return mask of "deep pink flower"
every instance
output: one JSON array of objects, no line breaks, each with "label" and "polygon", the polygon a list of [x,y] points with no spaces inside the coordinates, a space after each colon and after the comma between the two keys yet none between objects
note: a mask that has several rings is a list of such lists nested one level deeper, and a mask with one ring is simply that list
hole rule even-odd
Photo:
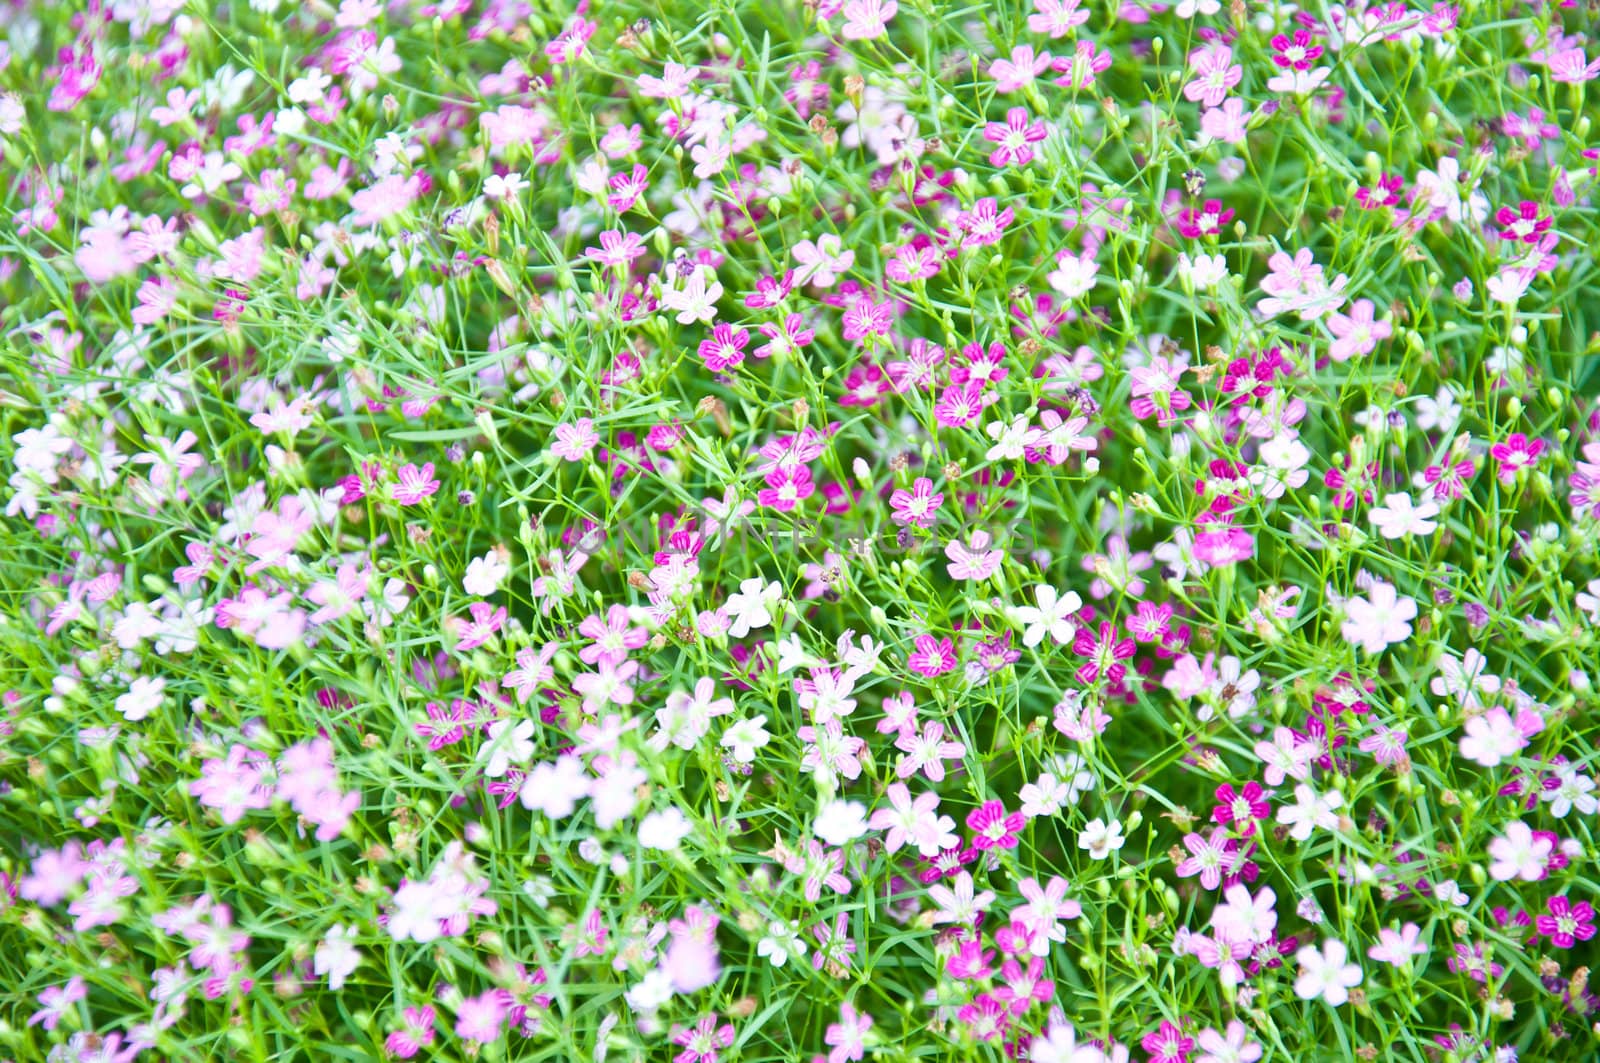
[{"label": "deep pink flower", "polygon": [[1100,624],[1098,635],[1089,624],[1079,629],[1072,646],[1074,652],[1089,660],[1078,668],[1076,675],[1083,683],[1092,683],[1102,676],[1111,684],[1121,683],[1128,669],[1121,662],[1134,656],[1137,648],[1132,638],[1116,639],[1117,627],[1113,622],[1105,621]]},{"label": "deep pink flower", "polygon": [[1530,439],[1523,433],[1518,432],[1513,434],[1504,441],[1493,445],[1490,450],[1491,455],[1499,465],[1498,478],[1502,484],[1511,484],[1519,471],[1534,465],[1546,447],[1544,439]]},{"label": "deep pink flower", "polygon": [[1517,208],[1503,207],[1497,212],[1495,219],[1502,228],[1499,234],[1501,240],[1537,244],[1544,233],[1549,230],[1553,220],[1549,216],[1541,217],[1539,204],[1524,200]]},{"label": "deep pink flower", "polygon": [[1550,938],[1553,945],[1562,948],[1573,948],[1578,941],[1587,941],[1595,936],[1594,910],[1589,903],[1581,901],[1574,905],[1566,895],[1550,898],[1547,904],[1548,914],[1540,914],[1535,921],[1537,933]]},{"label": "deep pink flower", "polygon": [[1212,820],[1222,826],[1233,825],[1241,836],[1248,837],[1256,831],[1256,820],[1265,819],[1271,810],[1260,783],[1252,780],[1237,792],[1232,784],[1222,784],[1215,792],[1217,803],[1212,814]]},{"label": "deep pink flower", "polygon": [[1019,833],[1025,824],[1027,818],[1019,811],[1007,814],[1003,803],[997,800],[989,800],[971,812],[967,818],[966,825],[973,833],[973,846],[980,850],[995,848],[1014,849],[1019,841]]},{"label": "deep pink flower", "polygon": [[915,637],[914,649],[908,658],[907,665],[912,672],[929,678],[948,672],[956,666],[957,658],[951,638],[936,639],[931,633]]},{"label": "deep pink flower", "polygon": [[1193,1038],[1183,1033],[1182,1029],[1168,1021],[1163,1020],[1158,1030],[1148,1034],[1141,1040],[1141,1045],[1149,1055],[1149,1063],[1186,1063],[1190,1051],[1194,1048],[1195,1042]]}]

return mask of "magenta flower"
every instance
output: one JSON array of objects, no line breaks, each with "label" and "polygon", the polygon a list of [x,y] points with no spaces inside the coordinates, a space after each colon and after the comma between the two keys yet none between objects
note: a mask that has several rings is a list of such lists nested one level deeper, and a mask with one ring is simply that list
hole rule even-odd
[{"label": "magenta flower", "polygon": [[989,800],[970,813],[965,824],[973,833],[973,846],[981,851],[996,848],[1010,849],[1016,847],[1019,841],[1019,833],[1027,820],[1020,811],[1007,813],[1002,802],[995,800]]},{"label": "magenta flower", "polygon": [[1581,901],[1574,905],[1566,895],[1550,898],[1547,904],[1547,914],[1542,914],[1535,918],[1535,926],[1538,934],[1550,938],[1552,944],[1561,948],[1572,948],[1580,941],[1587,941],[1595,936],[1594,909],[1589,903]]},{"label": "magenta flower", "polygon": [[1215,792],[1217,803],[1212,812],[1212,820],[1222,826],[1234,825],[1241,837],[1248,837],[1256,831],[1256,820],[1265,819],[1271,810],[1260,783],[1251,780],[1238,792],[1231,784],[1221,784]]},{"label": "magenta flower", "polygon": [[1499,466],[1497,475],[1502,484],[1511,484],[1519,471],[1533,466],[1546,447],[1544,439],[1530,439],[1523,433],[1518,432],[1491,447],[1490,453]]},{"label": "magenta flower", "polygon": [[1188,207],[1182,210],[1179,215],[1178,229],[1182,236],[1193,239],[1206,235],[1216,235],[1234,218],[1235,212],[1231,209],[1224,208],[1219,200],[1209,199],[1199,208]]},{"label": "magenta flower", "polygon": [[707,368],[714,372],[723,372],[743,362],[745,349],[750,339],[750,332],[722,322],[713,327],[711,336],[699,343],[698,353]]},{"label": "magenta flower", "polygon": [[915,637],[914,649],[908,658],[907,665],[913,673],[929,678],[948,672],[956,666],[957,659],[952,640],[948,637],[936,640],[930,633]]},{"label": "magenta flower", "polygon": [[1106,621],[1101,623],[1098,634],[1087,625],[1079,630],[1073,643],[1073,652],[1089,660],[1077,669],[1076,675],[1084,683],[1092,683],[1102,676],[1110,683],[1120,683],[1128,670],[1121,662],[1134,656],[1137,647],[1131,638],[1116,639],[1117,628],[1114,623]]},{"label": "magenta flower", "polygon": [[1290,36],[1280,34],[1273,37],[1270,43],[1275,53],[1272,57],[1272,62],[1281,68],[1299,71],[1308,71],[1323,53],[1322,47],[1311,43],[1312,39],[1308,31],[1299,28]]},{"label": "magenta flower", "polygon": [[762,506],[785,512],[792,511],[816,491],[809,468],[803,465],[781,466],[769,472],[765,478],[766,486],[757,493],[757,502]]},{"label": "magenta flower", "polygon": [[1189,1052],[1195,1047],[1195,1040],[1169,1021],[1163,1020],[1159,1029],[1146,1035],[1140,1043],[1149,1056],[1149,1063],[1186,1063]]}]

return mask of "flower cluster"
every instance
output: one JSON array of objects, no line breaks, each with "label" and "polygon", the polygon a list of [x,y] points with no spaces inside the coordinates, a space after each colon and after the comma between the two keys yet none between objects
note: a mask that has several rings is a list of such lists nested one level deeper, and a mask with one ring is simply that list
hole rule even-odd
[{"label": "flower cluster", "polygon": [[316,2],[12,4],[0,18],[0,327],[0,982],[8,991],[0,1058],[74,1063],[237,1058],[607,1060],[743,1063],[1009,1059],[1048,1063],[1251,1063],[1264,1059],[1593,1060],[1600,611],[1600,108],[1600,40],[1582,3],[1003,0],[999,3],[340,0]]}]

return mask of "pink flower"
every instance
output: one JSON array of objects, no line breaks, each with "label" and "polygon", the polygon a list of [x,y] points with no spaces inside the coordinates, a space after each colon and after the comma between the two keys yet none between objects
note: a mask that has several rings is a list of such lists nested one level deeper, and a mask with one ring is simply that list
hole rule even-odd
[{"label": "pink flower", "polygon": [[400,1058],[409,1059],[434,1041],[436,1013],[432,1005],[419,1008],[408,1007],[404,1009],[401,1028],[390,1032],[385,1041],[385,1050]]},{"label": "pink flower", "polygon": [[712,1014],[701,1018],[694,1027],[674,1026],[671,1039],[673,1043],[682,1046],[684,1050],[674,1057],[676,1063],[717,1063],[721,1050],[729,1047],[733,1044],[735,1033],[734,1027],[729,1022],[718,1026],[718,1015]]},{"label": "pink flower", "polygon": [[1015,92],[1033,82],[1035,78],[1051,66],[1051,57],[1048,51],[1036,53],[1031,46],[1019,45],[1012,48],[1010,59],[996,59],[991,61],[988,72],[996,81],[996,90],[1001,93]]},{"label": "pink flower", "polygon": [[1362,299],[1354,303],[1348,316],[1338,312],[1330,313],[1327,320],[1330,333],[1335,337],[1335,341],[1330,347],[1329,354],[1336,362],[1344,362],[1355,356],[1364,356],[1375,350],[1379,341],[1389,338],[1393,329],[1387,320],[1374,320],[1374,305],[1370,300]]},{"label": "pink flower", "polygon": [[437,493],[440,487],[440,481],[434,477],[434,464],[430,462],[419,468],[414,464],[408,463],[397,472],[397,482],[390,486],[390,496],[392,500],[403,506],[415,505]]},{"label": "pink flower", "polygon": [[848,40],[870,40],[883,36],[887,31],[887,24],[896,14],[898,6],[895,0],[847,0],[843,8],[843,14],[846,21],[841,30],[842,36]]},{"label": "pink flower", "polygon": [[840,1023],[830,1024],[825,1033],[825,1043],[832,1046],[827,1058],[829,1063],[847,1063],[863,1059],[865,1044],[865,1034],[873,1026],[873,1019],[869,1016],[858,1012],[850,1002],[840,1004]]},{"label": "pink flower", "polygon": [[586,257],[600,262],[604,265],[624,269],[630,263],[647,252],[642,239],[637,233],[614,230],[605,230],[599,234],[600,247],[590,247],[585,250]]},{"label": "pink flower", "polygon": [[582,417],[571,423],[564,423],[556,426],[554,433],[556,440],[548,449],[556,456],[568,461],[580,461],[593,450],[599,441],[599,436],[594,427],[592,418]]},{"label": "pink flower", "polygon": [[875,810],[869,823],[872,830],[887,831],[884,841],[885,849],[891,854],[910,843],[926,858],[937,856],[941,851],[955,847],[960,840],[954,832],[955,822],[951,817],[938,814],[939,796],[930,790],[912,800],[908,787],[902,783],[893,783],[885,791],[892,807]]},{"label": "pink flower", "polygon": [[870,336],[888,336],[892,322],[892,306],[890,302],[876,303],[869,298],[864,297],[859,299],[846,310],[842,319],[843,335],[846,340],[856,342]]},{"label": "pink flower", "polygon": [[1232,51],[1227,45],[1214,44],[1205,48],[1196,50],[1189,55],[1189,66],[1195,77],[1184,86],[1184,96],[1191,101],[1202,102],[1208,107],[1219,107],[1227,96],[1229,90],[1239,83],[1243,74],[1243,66],[1232,63]]},{"label": "pink flower", "polygon": [[508,615],[505,607],[496,608],[485,602],[475,602],[469,607],[470,619],[455,617],[447,618],[447,624],[455,628],[457,635],[455,650],[463,653],[482,645],[500,629]]},{"label": "pink flower", "polygon": [[967,545],[955,540],[947,544],[945,553],[949,560],[947,569],[952,579],[977,582],[987,579],[999,569],[1007,554],[1002,548],[988,549],[992,538],[987,531],[974,531]]},{"label": "pink flower", "polygon": [[1097,635],[1088,625],[1079,630],[1073,643],[1074,653],[1090,659],[1078,668],[1076,675],[1084,683],[1092,683],[1102,676],[1110,683],[1121,683],[1128,669],[1120,662],[1134,656],[1137,648],[1132,638],[1116,639],[1117,627],[1113,622],[1103,621]]},{"label": "pink flower", "polygon": [[458,1007],[455,1030],[457,1036],[466,1040],[487,1043],[498,1040],[502,1033],[502,1025],[513,1002],[513,998],[508,990],[499,988],[489,990],[477,996],[464,999]]},{"label": "pink flower", "polygon": [[935,523],[938,510],[944,499],[945,495],[933,491],[932,481],[926,477],[919,477],[914,481],[912,492],[898,489],[891,495],[890,502],[893,511],[891,518],[896,524],[903,525],[909,524],[924,528],[930,527]]},{"label": "pink flower", "polygon": [[1045,34],[1054,39],[1067,35],[1076,27],[1088,21],[1091,12],[1079,9],[1081,0],[1034,0],[1035,14],[1028,16],[1028,26],[1030,31],[1037,34]]},{"label": "pink flower", "polygon": [[46,1031],[54,1030],[63,1016],[71,1006],[87,997],[87,986],[82,976],[73,976],[65,985],[48,987],[40,992],[38,999],[40,1006],[28,1019],[28,1027],[41,1023]]},{"label": "pink flower", "polygon": [[795,466],[782,466],[769,472],[765,478],[766,486],[757,493],[757,500],[760,505],[782,512],[792,511],[802,502],[813,494],[815,490],[810,469],[803,465]]},{"label": "pink flower", "polygon": [[1031,122],[1027,111],[1022,108],[1011,108],[1007,113],[1005,123],[987,123],[983,135],[984,139],[998,145],[989,157],[989,163],[994,166],[1026,165],[1034,159],[1035,153],[1031,145],[1045,139],[1048,135],[1048,128],[1041,122]]},{"label": "pink flower", "polygon": [[905,754],[899,761],[896,771],[900,779],[908,778],[920,770],[930,781],[939,782],[945,778],[944,760],[959,760],[966,755],[966,746],[961,742],[945,740],[945,727],[939,721],[925,721],[920,734],[910,729],[904,730],[898,735],[895,746]]},{"label": "pink flower", "polygon": [[998,211],[996,201],[993,197],[986,197],[977,201],[970,211],[962,211],[956,217],[957,224],[965,234],[965,243],[980,246],[996,244],[1015,217],[1011,206]]},{"label": "pink flower", "polygon": [[1111,66],[1112,56],[1110,50],[1098,49],[1092,41],[1078,41],[1071,55],[1056,56],[1052,64],[1054,71],[1063,75],[1055,79],[1055,84],[1060,87],[1076,90],[1088,89],[1095,83],[1097,75]]}]

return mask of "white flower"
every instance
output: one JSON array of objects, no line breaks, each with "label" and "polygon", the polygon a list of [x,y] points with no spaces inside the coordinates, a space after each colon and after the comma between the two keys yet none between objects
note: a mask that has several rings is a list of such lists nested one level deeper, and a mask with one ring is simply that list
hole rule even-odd
[{"label": "white flower", "polygon": [[1246,941],[1251,944],[1268,941],[1277,925],[1276,894],[1270,887],[1265,887],[1253,897],[1246,885],[1237,883],[1225,890],[1225,903],[1217,906],[1213,913],[1211,924],[1215,937]]},{"label": "white flower", "polygon": [[777,660],[775,666],[779,674],[785,674],[798,668],[817,666],[820,662],[808,652],[803,641],[797,633],[792,632],[777,642]]},{"label": "white flower", "polygon": [[1346,618],[1341,627],[1342,636],[1352,644],[1361,646],[1368,653],[1381,652],[1386,646],[1401,642],[1410,637],[1412,628],[1409,622],[1417,616],[1417,605],[1413,599],[1399,597],[1394,586],[1386,583],[1374,582],[1368,592],[1369,598],[1355,597],[1346,602]]},{"label": "white flower", "polygon": [[840,274],[850,269],[854,262],[855,256],[853,251],[844,249],[841,238],[837,234],[827,233],[818,237],[816,241],[803,240],[794,246],[791,253],[799,266],[796,272],[796,285],[804,285],[810,283],[822,288],[832,287],[837,281]]},{"label": "white flower", "polygon": [[1087,252],[1080,256],[1067,254],[1058,259],[1057,268],[1048,275],[1047,279],[1051,287],[1071,300],[1088,293],[1095,285],[1098,273],[1098,265],[1093,255]]},{"label": "white flower", "polygon": [[1295,436],[1280,432],[1259,446],[1258,455],[1261,464],[1251,468],[1248,477],[1250,483],[1258,489],[1265,498],[1274,499],[1282,497],[1288,489],[1302,487],[1310,476],[1305,468],[1312,456],[1310,450]]},{"label": "white flower", "polygon": [[1277,822],[1291,827],[1290,836],[1299,841],[1304,841],[1309,838],[1314,828],[1337,829],[1340,821],[1336,810],[1343,805],[1343,795],[1337,791],[1319,795],[1310,785],[1302,783],[1295,787],[1296,804],[1280,806],[1276,815]]},{"label": "white flower", "polygon": [[1432,519],[1440,513],[1440,506],[1432,501],[1425,501],[1420,505],[1415,505],[1407,493],[1395,493],[1386,495],[1383,506],[1372,507],[1368,516],[1383,537],[1391,540],[1430,533],[1436,530],[1438,524]]},{"label": "white flower", "polygon": [[165,679],[158,677],[141,676],[133,680],[128,691],[117,698],[115,704],[116,709],[130,722],[142,720],[152,711],[160,707],[164,699]]},{"label": "white flower", "polygon": [[1079,836],[1078,847],[1088,852],[1092,859],[1097,861],[1106,859],[1113,853],[1122,848],[1125,843],[1121,824],[1114,818],[1109,824],[1096,817],[1087,824]]},{"label": "white flower", "polygon": [[1314,1000],[1320,997],[1336,1007],[1349,1001],[1349,989],[1361,984],[1363,976],[1360,967],[1348,962],[1348,950],[1342,942],[1332,938],[1324,940],[1320,952],[1315,946],[1306,945],[1295,954],[1301,970],[1294,986],[1296,995],[1304,1000]]},{"label": "white flower", "polygon": [[554,763],[538,763],[528,773],[519,792],[519,800],[526,809],[537,809],[551,819],[561,819],[572,814],[578,801],[591,793],[592,781],[578,756],[569,754],[558,757]]},{"label": "white flower", "polygon": [[1460,739],[1459,748],[1462,756],[1484,767],[1496,767],[1505,759],[1513,756],[1527,745],[1527,741],[1507,711],[1502,707],[1497,706],[1486,713],[1468,719],[1465,725],[1466,734]]},{"label": "white flower", "polygon": [[508,201],[516,199],[518,195],[529,187],[529,182],[521,175],[514,172],[504,175],[493,174],[485,180],[483,190],[485,196],[491,199]]},{"label": "white flower", "polygon": [[479,758],[486,761],[484,772],[490,778],[503,777],[512,766],[525,764],[532,758],[534,751],[533,741],[534,723],[530,720],[519,720],[501,719],[490,724],[487,730],[488,740],[479,750]]},{"label": "white flower", "polygon": [[1466,710],[1475,710],[1481,707],[1479,692],[1493,696],[1501,689],[1502,682],[1500,678],[1487,672],[1487,660],[1481,652],[1474,648],[1469,648],[1460,661],[1447,654],[1440,656],[1438,664],[1440,674],[1431,681],[1430,688],[1435,695],[1442,697],[1448,696],[1456,698]]},{"label": "white flower", "polygon": [[1367,955],[1376,961],[1398,966],[1408,963],[1412,956],[1427,954],[1427,947],[1420,942],[1420,928],[1414,923],[1407,923],[1398,931],[1391,928],[1384,928],[1379,930],[1379,944],[1369,948]]},{"label": "white flower", "polygon": [[760,939],[757,946],[758,955],[768,959],[774,967],[783,967],[790,959],[803,960],[809,951],[793,923],[776,920],[769,924],[767,934]]},{"label": "white flower", "polygon": [[313,954],[313,968],[315,975],[327,977],[329,988],[336,991],[341,989],[349,975],[360,962],[360,956],[351,940],[356,932],[353,928],[342,924],[331,927]]},{"label": "white flower", "polygon": [[1535,837],[1530,827],[1519,820],[1507,824],[1505,835],[1489,842],[1488,851],[1491,858],[1490,876],[1497,881],[1507,881],[1517,878],[1527,881],[1535,881],[1543,875],[1547,861],[1553,849],[1553,844],[1548,837]]},{"label": "white flower", "polygon": [[290,83],[288,87],[288,97],[290,101],[297,104],[315,103],[323,100],[326,89],[333,83],[331,77],[319,69],[311,68],[308,72]]},{"label": "white flower", "polygon": [[1576,765],[1564,764],[1555,769],[1557,785],[1554,789],[1548,788],[1541,791],[1540,799],[1549,803],[1551,813],[1559,818],[1565,818],[1574,807],[1583,815],[1593,815],[1600,806],[1592,792],[1596,787],[1595,781],[1587,775],[1581,774]]},{"label": "white flower", "polygon": [[716,318],[715,304],[724,292],[710,267],[698,266],[681,288],[663,286],[660,301],[663,307],[677,312],[676,319],[680,324],[709,323]]},{"label": "white flower", "polygon": [[1039,645],[1047,634],[1058,644],[1070,644],[1076,633],[1076,626],[1070,617],[1082,607],[1082,600],[1076,592],[1071,591],[1061,594],[1052,586],[1041,584],[1035,587],[1036,606],[1019,606],[1012,609],[1012,616],[1025,627],[1023,642],[1029,648]]},{"label": "white flower", "polygon": [[865,834],[868,830],[865,806],[856,801],[834,800],[822,805],[812,826],[812,834],[833,846],[838,847]]},{"label": "white flower", "polygon": [[1030,427],[1026,416],[1020,414],[1008,424],[1002,421],[991,422],[986,427],[986,434],[995,441],[995,445],[989,448],[985,456],[987,461],[1014,460],[1023,457],[1025,449],[1031,443],[1035,433]]},{"label": "white flower", "polygon": [[662,810],[649,813],[640,822],[638,829],[638,839],[642,847],[653,850],[668,851],[676,850],[692,828],[688,820],[677,807],[669,807]]},{"label": "white flower", "polygon": [[759,575],[741,581],[739,591],[729,597],[725,607],[732,618],[727,634],[733,638],[742,638],[752,630],[771,625],[773,618],[772,610],[782,597],[782,586],[776,581],[765,583]]},{"label": "white flower", "polygon": [[1199,291],[1208,291],[1214,288],[1227,278],[1229,273],[1226,261],[1222,255],[1197,254],[1191,259],[1188,254],[1184,253],[1179,256],[1179,274],[1185,278]]},{"label": "white flower", "polygon": [[649,1014],[653,1013],[669,1001],[673,995],[673,983],[671,974],[664,967],[657,967],[646,974],[638,985],[625,992],[625,999],[629,1007],[640,1013]]},{"label": "white flower", "polygon": [[508,558],[501,550],[491,550],[481,557],[473,559],[469,564],[463,582],[463,587],[468,594],[480,597],[486,597],[496,592],[510,570]]},{"label": "white flower", "polygon": [[1107,1057],[1102,1050],[1090,1044],[1077,1044],[1075,1027],[1069,1022],[1053,1020],[1045,1030],[1028,1045],[1028,1059],[1033,1063],[1106,1063]]},{"label": "white flower", "polygon": [[764,713],[750,718],[738,720],[725,731],[720,742],[721,746],[730,750],[735,761],[744,764],[752,763],[755,758],[755,751],[769,743],[772,736],[763,728],[768,719]]},{"label": "white flower", "polygon": [[1445,432],[1452,430],[1458,422],[1461,414],[1461,408],[1455,397],[1448,387],[1441,387],[1432,398],[1424,396],[1417,398],[1415,402],[1417,412],[1415,417],[1418,427],[1425,431],[1431,431],[1436,428]]},{"label": "white flower", "polygon": [[554,898],[556,892],[554,884],[549,877],[536,875],[524,881],[521,885],[521,890],[537,907],[547,908],[550,900]]}]

